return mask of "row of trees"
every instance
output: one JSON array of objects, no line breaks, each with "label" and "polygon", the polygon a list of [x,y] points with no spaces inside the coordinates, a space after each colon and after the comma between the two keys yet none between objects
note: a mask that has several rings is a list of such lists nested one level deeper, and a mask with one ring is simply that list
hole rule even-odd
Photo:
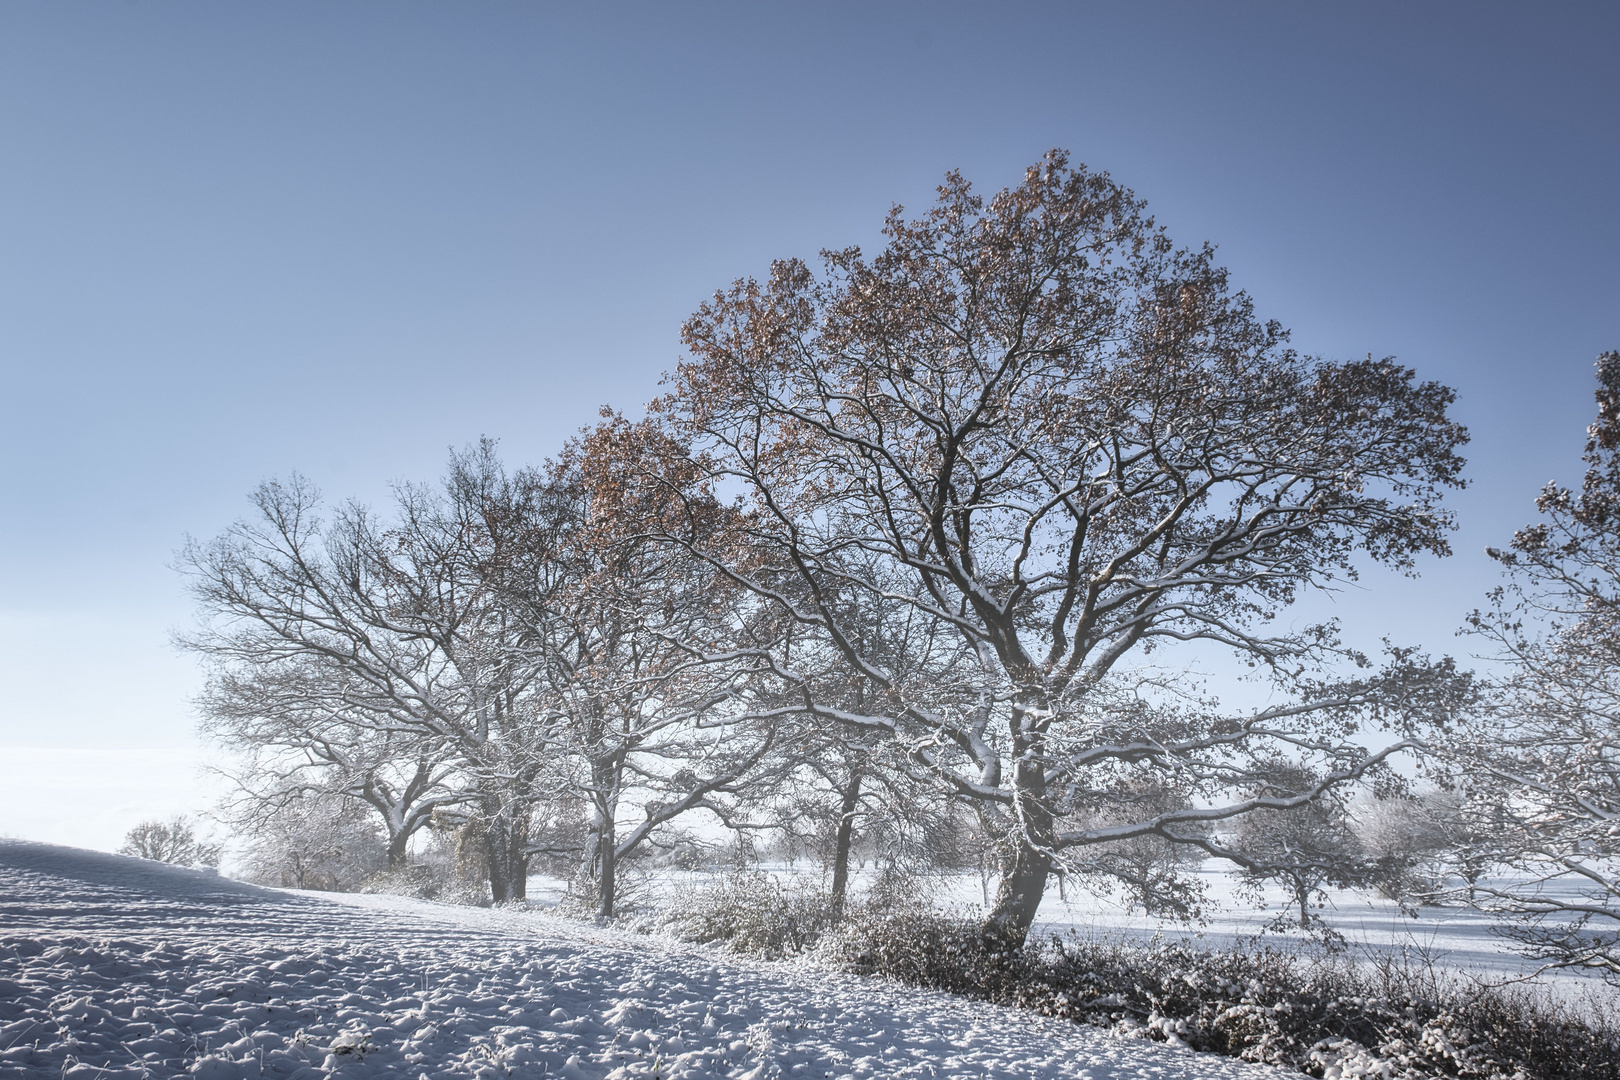
[{"label": "row of trees", "polygon": [[[827,251],[820,270],[789,260],[714,296],[683,327],[688,354],[640,423],[609,414],[541,467],[508,470],[487,442],[455,456],[441,485],[399,487],[386,515],[353,503],[328,507],[302,478],[259,488],[253,518],[181,554],[203,620],[183,642],[209,664],[204,726],[242,754],[243,814],[270,816],[317,792],[369,806],[386,830],[393,864],[428,820],[454,821],[481,845],[494,899],[521,899],[530,858],[572,858],[612,915],[620,861],[665,844],[696,814],[741,831],[831,820],[835,894],[843,896],[856,821],[929,836],[964,827],[994,856],[999,880],[986,931],[1021,942],[1054,870],[1113,881],[1155,910],[1188,911],[1198,899],[1180,859],[1141,859],[1141,850],[1221,856],[1259,877],[1296,868],[1300,852],[1238,843],[1240,822],[1298,814],[1357,785],[1398,789],[1391,756],[1441,739],[1478,700],[1478,686],[1450,663],[1394,647],[1377,663],[1341,643],[1332,625],[1293,627],[1277,616],[1306,593],[1335,589],[1369,562],[1411,572],[1422,555],[1448,553],[1443,490],[1459,486],[1466,432],[1447,415],[1453,393],[1387,360],[1332,363],[1298,355],[1202,249],[1176,248],[1127,189],[1052,152],[1016,187],[985,201],[953,173],[926,214],[890,213],[882,252]],[[1223,654],[1250,674],[1260,706],[1227,708],[1200,690],[1187,659]]]}]

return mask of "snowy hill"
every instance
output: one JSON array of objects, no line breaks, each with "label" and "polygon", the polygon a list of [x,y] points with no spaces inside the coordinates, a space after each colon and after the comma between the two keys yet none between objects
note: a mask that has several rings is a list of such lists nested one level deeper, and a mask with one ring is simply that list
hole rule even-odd
[{"label": "snowy hill", "polygon": [[258,888],[197,872],[102,853],[0,840],[0,1076],[75,1077],[383,1077],[917,1077],[1262,1078],[1277,1072],[986,1005],[785,964],[752,963],[657,939],[599,930],[536,914],[457,908],[387,897],[327,896]]}]

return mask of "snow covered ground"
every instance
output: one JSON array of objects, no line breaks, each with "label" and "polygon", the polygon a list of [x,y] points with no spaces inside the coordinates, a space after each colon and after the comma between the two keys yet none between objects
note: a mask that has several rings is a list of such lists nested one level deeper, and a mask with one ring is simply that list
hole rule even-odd
[{"label": "snow covered ground", "polygon": [[0,841],[0,1076],[57,1077],[546,1077],[1027,1077],[1273,1079],[1276,1071],[939,994],[822,972],[803,964],[751,962],[658,939],[596,929],[540,913],[459,908],[389,897],[310,894],[258,888],[207,874],[105,854],[17,841]]}]

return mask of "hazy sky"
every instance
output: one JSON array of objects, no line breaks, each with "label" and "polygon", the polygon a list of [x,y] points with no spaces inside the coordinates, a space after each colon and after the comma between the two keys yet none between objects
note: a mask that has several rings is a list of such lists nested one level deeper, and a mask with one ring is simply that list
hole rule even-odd
[{"label": "hazy sky", "polygon": [[[0,752],[30,783],[0,785],[0,832],[111,847],[135,817],[208,803],[190,777],[195,666],[166,643],[190,612],[171,557],[186,534],[211,537],[246,509],[245,494],[263,479],[299,469],[331,495],[383,499],[390,480],[434,477],[450,448],[490,434],[514,462],[539,460],[608,403],[634,412],[679,356],[678,323],[713,290],[780,257],[875,241],[891,202],[921,209],[950,167],[992,192],[1055,145],[1134,188],[1180,244],[1211,241],[1263,314],[1289,325],[1301,350],[1338,359],[1390,354],[1459,390],[1457,414],[1474,432],[1456,556],[1411,581],[1375,575],[1339,604],[1352,637],[1374,646],[1381,635],[1466,652],[1452,631],[1498,578],[1481,551],[1530,519],[1540,484],[1577,478],[1595,354],[1620,343],[1620,6],[1605,4],[575,4],[15,4],[0,8]],[[108,777],[132,772],[152,778],[149,791]]]}]

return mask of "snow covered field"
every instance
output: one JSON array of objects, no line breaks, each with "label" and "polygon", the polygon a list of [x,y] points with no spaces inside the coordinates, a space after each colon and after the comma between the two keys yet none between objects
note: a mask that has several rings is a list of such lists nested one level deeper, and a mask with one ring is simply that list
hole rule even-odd
[{"label": "snow covered field", "polygon": [[[1487,979],[1515,978],[1535,973],[1538,963],[1521,956],[1497,931],[1499,923],[1489,915],[1463,906],[1422,906],[1414,916],[1395,903],[1370,892],[1329,888],[1327,906],[1313,911],[1346,940],[1353,954],[1364,956],[1399,953],[1431,959],[1436,965]],[[1279,888],[1267,889],[1267,907],[1261,909],[1236,892],[1234,874],[1212,867],[1195,872],[1208,885],[1208,921],[1197,927],[1143,916],[1070,887],[1065,901],[1054,886],[1044,900],[1034,933],[1042,934],[1067,932],[1146,939],[1158,935],[1168,939],[1196,938],[1206,948],[1222,948],[1257,936],[1283,946],[1300,941],[1299,935],[1270,932],[1265,926],[1286,904]],[[1568,971],[1540,975],[1542,982],[1573,992],[1602,989],[1601,980]],[[1566,885],[1548,891],[1575,899],[1574,886]]]},{"label": "snow covered field", "polygon": [[1275,1077],[1276,1071],[947,996],[822,972],[801,964],[751,962],[659,939],[601,930],[538,913],[458,908],[389,897],[297,893],[253,887],[211,875],[106,854],[14,841],[0,841],[0,1076],[59,1077],[442,1077],[927,1077],[1250,1078]]}]

